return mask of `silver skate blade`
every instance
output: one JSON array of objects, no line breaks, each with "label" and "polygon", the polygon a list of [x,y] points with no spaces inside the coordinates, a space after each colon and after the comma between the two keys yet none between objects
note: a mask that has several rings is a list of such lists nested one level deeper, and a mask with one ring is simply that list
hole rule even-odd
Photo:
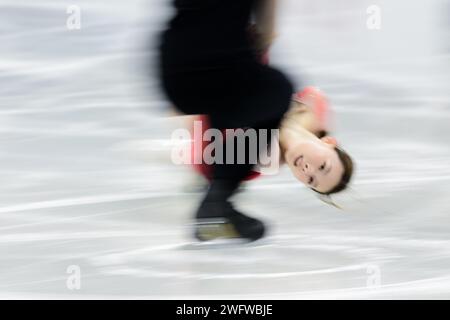
[{"label": "silver skate blade", "polygon": [[221,249],[225,249],[240,248],[245,247],[254,242],[241,238],[236,238],[232,239],[217,239],[206,241],[199,241],[195,242],[187,243],[181,246],[180,249],[185,250],[202,250]]},{"label": "silver skate blade", "polygon": [[228,223],[228,220],[224,218],[204,218],[206,219],[201,219],[191,224],[194,226],[210,225],[219,224],[224,224]]},{"label": "silver skate blade", "polygon": [[210,218],[206,219],[199,219],[192,225],[197,235],[197,237],[203,241],[207,241],[235,239],[240,239],[240,235],[235,229],[235,228],[227,219],[223,218]]}]

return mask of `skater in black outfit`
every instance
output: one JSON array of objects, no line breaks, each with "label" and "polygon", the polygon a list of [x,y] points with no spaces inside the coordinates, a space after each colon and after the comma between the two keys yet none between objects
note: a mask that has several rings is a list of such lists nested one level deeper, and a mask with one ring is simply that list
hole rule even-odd
[{"label": "skater in black outfit", "polygon": [[[175,0],[176,15],[169,23],[169,28],[163,33],[160,48],[160,74],[163,90],[178,110],[186,114],[205,114],[209,116],[211,128],[224,129],[250,128],[257,129],[277,129],[290,104],[293,91],[291,83],[283,73],[271,67],[263,65],[259,61],[258,50],[265,50],[273,37],[273,20],[275,0]],[[254,166],[248,162],[243,164],[215,164],[213,168],[213,177],[208,190],[196,214],[198,223],[195,235],[200,240],[208,240],[218,237],[231,236],[254,240],[261,238],[265,233],[265,225],[261,221],[247,216],[236,210],[229,199]],[[257,41],[247,32],[254,16],[256,20]],[[214,226],[214,232],[210,232],[210,228],[201,227],[204,221],[215,221],[221,219],[221,224]]]}]

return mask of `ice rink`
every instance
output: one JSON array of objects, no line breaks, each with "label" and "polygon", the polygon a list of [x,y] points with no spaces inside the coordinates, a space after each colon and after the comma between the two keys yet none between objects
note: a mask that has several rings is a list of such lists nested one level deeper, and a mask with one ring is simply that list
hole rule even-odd
[{"label": "ice rink", "polygon": [[[335,299],[450,298],[450,1],[283,0],[279,15],[279,36],[272,52],[272,63],[289,74],[300,89],[301,85],[317,85],[329,95],[336,116],[336,137],[356,161],[357,168],[352,190],[335,198],[344,208],[343,212],[321,202],[284,169],[278,175],[251,181],[235,198],[241,209],[270,223],[269,238],[253,245],[189,251],[190,218],[201,195],[188,168],[170,164],[168,140],[177,123],[169,117],[168,104],[158,91],[154,68],[156,37],[171,12],[166,0],[135,0],[123,1],[89,0],[64,1],[0,0],[0,298],[48,298],[71,299],[87,298],[202,299]],[[81,10],[81,30],[70,30],[66,27],[67,7],[75,3]],[[376,4],[381,10],[381,30],[367,28],[368,7]],[[81,272],[80,289],[70,287],[73,268]]]}]

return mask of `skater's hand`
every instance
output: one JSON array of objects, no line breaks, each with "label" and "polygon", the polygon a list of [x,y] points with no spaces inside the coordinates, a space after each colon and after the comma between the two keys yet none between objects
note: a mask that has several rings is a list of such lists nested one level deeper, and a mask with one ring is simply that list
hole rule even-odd
[{"label": "skater's hand", "polygon": [[257,55],[262,58],[263,57],[267,54],[276,36],[274,33],[272,34],[263,33],[258,31],[256,25],[251,25],[249,28],[249,36],[253,44],[254,49]]},{"label": "skater's hand", "polygon": [[266,52],[270,47],[276,37],[276,23],[275,23],[278,4],[278,0],[260,0],[255,7],[254,16],[255,14],[255,25],[253,26],[255,30],[255,47],[257,51],[262,52]]}]

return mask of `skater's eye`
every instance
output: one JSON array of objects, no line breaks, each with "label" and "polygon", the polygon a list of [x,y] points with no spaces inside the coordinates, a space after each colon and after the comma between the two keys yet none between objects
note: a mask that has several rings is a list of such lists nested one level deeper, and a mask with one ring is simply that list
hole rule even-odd
[{"label": "skater's eye", "polygon": [[[327,166],[327,162],[325,162],[321,167],[320,165],[319,170],[324,172],[322,173],[325,174],[325,175],[329,173],[331,171],[332,167],[332,165],[331,164]],[[329,167],[328,168],[328,169],[325,168]]]}]

